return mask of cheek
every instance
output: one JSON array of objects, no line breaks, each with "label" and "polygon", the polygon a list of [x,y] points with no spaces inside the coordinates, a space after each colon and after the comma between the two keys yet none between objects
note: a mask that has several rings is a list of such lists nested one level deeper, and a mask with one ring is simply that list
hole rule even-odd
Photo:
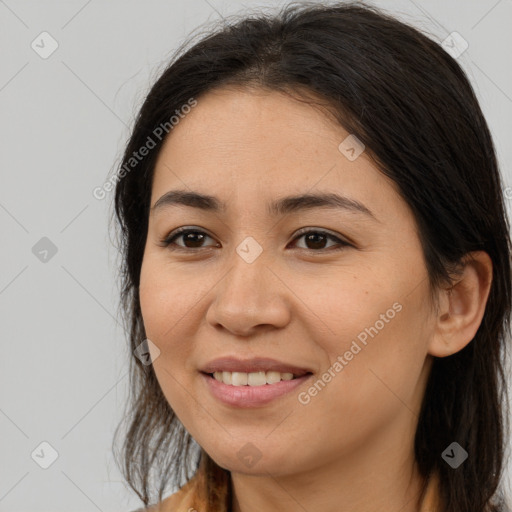
[{"label": "cheek", "polygon": [[180,330],[190,324],[189,317],[194,315],[194,308],[200,299],[201,294],[197,286],[181,273],[168,268],[155,257],[150,256],[144,260],[141,270],[139,296],[142,316],[147,336],[160,344],[164,348],[170,342],[177,339],[175,331]]},{"label": "cheek", "polygon": [[[324,370],[300,398],[301,405],[289,424],[292,431],[315,430],[319,439],[331,439],[328,447],[322,441],[314,442],[314,451],[322,454],[327,459],[333,455],[328,449],[351,450],[380,435],[382,431],[398,421],[407,426],[419,411],[421,396],[421,388],[418,384],[424,361],[424,355],[414,338],[418,332],[410,329],[415,312],[405,306],[377,333],[371,329],[378,319],[371,315],[367,317],[366,325],[370,334],[358,325],[351,322],[352,328],[343,323],[347,335],[331,341],[326,348],[329,352],[330,367]],[[357,335],[360,331],[367,334],[366,346],[358,340]],[[386,313],[377,307],[374,311]]]},{"label": "cheek", "polygon": [[142,317],[147,337],[155,342],[161,341],[161,336],[164,325],[164,318],[168,322],[169,316],[173,316],[173,309],[168,307],[168,297],[169,291],[166,282],[165,274],[158,273],[150,261],[145,260],[141,269],[141,273],[139,291],[139,297]]},{"label": "cheek", "polygon": [[400,414],[407,413],[407,409],[419,413],[419,402],[420,396],[418,384],[425,361],[428,332],[422,326],[421,311],[415,301],[409,297],[407,302],[391,302],[387,300],[373,305],[364,317],[358,317],[356,321],[351,321],[342,327],[346,333],[341,342],[331,344],[329,348],[329,358],[331,362],[338,361],[337,366],[331,366],[335,376],[322,398],[325,408],[330,403],[336,403],[335,411],[339,421],[344,421],[350,417],[352,425],[362,430],[390,422]]},{"label": "cheek", "polygon": [[421,281],[420,276],[405,276],[391,267],[379,275],[365,273],[317,282],[309,296],[308,304],[315,315],[318,328],[316,340],[326,355],[324,372],[325,378],[331,382],[325,386],[340,391],[328,399],[344,402],[345,406],[361,409],[361,404],[368,402],[380,403],[395,392],[406,400],[414,400],[413,394],[415,385],[425,360],[430,333],[427,321],[426,298],[428,290],[425,281]]},{"label": "cheek", "polygon": [[194,311],[194,306],[197,302],[197,294],[194,290],[195,286],[186,286],[185,279],[176,272],[172,272],[155,257],[148,256],[144,261],[141,270],[139,294],[141,310],[146,336],[157,346],[160,352],[157,358],[153,360],[153,368],[161,389],[166,399],[180,419],[187,418],[191,407],[189,394],[184,391],[190,386],[190,380],[191,372],[187,365],[192,353],[192,347],[185,331],[189,325],[197,323],[193,317]]},{"label": "cheek", "polygon": [[[363,348],[366,340],[371,339],[372,334],[387,330],[399,313],[400,305],[396,304],[397,298],[401,295],[389,274],[384,278],[366,270],[354,273],[343,270],[325,277],[306,280],[302,279],[301,290],[309,290],[301,298],[307,305],[312,314],[307,324],[310,329],[313,323],[318,327],[317,342],[322,345],[324,349],[332,359],[350,349],[353,340],[358,340]],[[377,330],[373,327],[377,321]],[[384,315],[383,321],[380,315]],[[298,281],[296,276],[294,282]]]}]

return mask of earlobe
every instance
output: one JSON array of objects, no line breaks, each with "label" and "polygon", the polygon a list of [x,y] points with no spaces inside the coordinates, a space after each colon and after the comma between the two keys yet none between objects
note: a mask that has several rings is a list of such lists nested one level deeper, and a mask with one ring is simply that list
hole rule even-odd
[{"label": "earlobe", "polygon": [[429,345],[428,353],[437,357],[445,357],[457,353],[472,341],[482,321],[492,282],[492,260],[485,251],[475,251],[468,254],[464,259],[462,272],[450,287],[439,291],[439,308],[435,319],[436,323],[434,333]]}]

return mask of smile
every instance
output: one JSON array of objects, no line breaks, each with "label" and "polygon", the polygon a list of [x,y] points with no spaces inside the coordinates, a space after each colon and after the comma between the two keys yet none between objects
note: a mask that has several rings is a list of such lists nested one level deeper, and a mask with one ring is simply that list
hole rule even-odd
[{"label": "smile", "polygon": [[[292,392],[312,377],[313,373],[308,373],[301,376],[295,376],[291,373],[267,372],[250,372],[249,373],[237,372],[217,372],[210,374],[201,372],[200,374],[210,394],[223,404],[239,408],[247,408],[260,407],[275,402],[277,398],[283,399],[287,396],[292,396]],[[231,379],[231,384],[225,384],[224,379],[225,375],[227,380]],[[271,382],[267,383],[267,377]],[[266,379],[263,385],[263,378]]]}]

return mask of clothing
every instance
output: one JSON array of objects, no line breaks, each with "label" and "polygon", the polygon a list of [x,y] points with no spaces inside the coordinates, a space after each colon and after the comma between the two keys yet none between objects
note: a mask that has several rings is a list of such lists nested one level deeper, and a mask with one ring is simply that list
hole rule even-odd
[{"label": "clothing", "polygon": [[[148,509],[139,509],[133,512],[201,512],[207,509],[203,500],[198,497],[197,488],[202,482],[202,478],[201,471],[198,471],[194,477],[178,491],[165,499],[159,504]],[[436,473],[428,481],[419,512],[437,512],[439,508],[439,479]]]}]

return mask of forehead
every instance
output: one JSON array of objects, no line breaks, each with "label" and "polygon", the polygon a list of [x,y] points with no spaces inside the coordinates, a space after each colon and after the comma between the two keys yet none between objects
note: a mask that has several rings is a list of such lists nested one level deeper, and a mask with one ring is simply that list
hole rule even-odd
[{"label": "forehead", "polygon": [[170,134],[169,139],[174,138],[176,143],[198,137],[208,146],[213,145],[218,149],[220,143],[236,151],[239,143],[243,142],[245,147],[249,146],[252,140],[255,144],[265,144],[275,150],[279,147],[298,139],[323,137],[330,139],[330,143],[336,145],[339,138],[349,134],[333,119],[328,117],[327,110],[323,111],[310,100],[306,100],[287,93],[257,88],[244,88],[231,86],[215,89],[204,94],[197,99],[197,106],[188,114],[182,118],[179,124]]},{"label": "forehead", "polygon": [[197,99],[197,104],[173,129],[167,137],[161,150],[155,167],[152,204],[163,194],[173,188],[207,191],[225,199],[226,204],[236,196],[247,200],[280,197],[321,188],[357,197],[378,207],[396,207],[396,201],[400,201],[395,184],[379,170],[364,151],[355,159],[351,160],[339,148],[352,135],[320,109],[277,91],[231,88],[222,88],[207,93]]}]

